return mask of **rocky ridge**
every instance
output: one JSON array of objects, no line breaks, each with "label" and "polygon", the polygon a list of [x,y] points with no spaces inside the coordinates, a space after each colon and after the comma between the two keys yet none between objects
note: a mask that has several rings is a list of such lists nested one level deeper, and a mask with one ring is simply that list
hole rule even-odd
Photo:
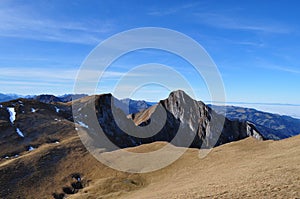
[{"label": "rocky ridge", "polygon": [[[199,102],[191,98],[184,92],[179,90],[171,93],[168,98],[159,102],[156,106],[151,109],[148,109],[143,112],[131,115],[131,117],[136,124],[142,126],[152,122],[154,123],[161,119],[161,117],[155,118],[151,116],[156,115],[157,109],[163,108],[167,114],[167,120],[163,129],[148,141],[151,142],[156,139],[162,141],[170,141],[171,138],[175,137],[178,131],[183,132],[182,137],[177,138],[174,142],[175,145],[181,146],[181,142],[189,136],[189,140],[193,140],[191,146],[196,148],[205,147],[212,147],[216,144],[219,145],[233,141],[236,141],[251,136],[255,137],[256,139],[263,140],[264,138],[252,123],[246,122],[232,121],[223,116],[218,114],[202,102]],[[167,139],[165,135],[169,135]],[[201,146],[203,142],[204,146]]]},{"label": "rocky ridge", "polygon": [[[232,121],[223,116],[218,114],[203,103],[192,99],[187,94],[182,91],[175,91],[170,94],[168,98],[149,108],[141,112],[127,116],[121,109],[114,105],[119,101],[110,94],[107,94],[91,97],[87,101],[83,99],[74,102],[73,110],[78,110],[74,119],[78,124],[82,124],[83,128],[88,129],[89,135],[92,139],[97,139],[101,140],[101,136],[95,136],[97,131],[99,131],[98,125],[99,123],[103,132],[109,140],[119,147],[122,148],[130,147],[157,141],[163,141],[170,142],[177,146],[199,148],[203,147],[208,148],[234,141],[240,140],[250,136],[263,141],[264,138],[252,123],[248,122]],[[93,122],[88,116],[93,110],[96,114],[96,118]]]}]

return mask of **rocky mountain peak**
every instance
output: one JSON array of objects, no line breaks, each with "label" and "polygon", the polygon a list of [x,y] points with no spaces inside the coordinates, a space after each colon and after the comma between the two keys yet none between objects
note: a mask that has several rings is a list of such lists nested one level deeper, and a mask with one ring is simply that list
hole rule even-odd
[{"label": "rocky mountain peak", "polygon": [[[178,90],[170,93],[169,97],[167,99],[163,100],[160,101],[160,104],[164,107],[170,112],[178,119],[180,119],[181,122],[185,123],[186,121],[191,122],[196,122],[195,119],[204,115],[208,116],[209,117],[208,111],[210,111],[209,107],[205,106],[205,104],[201,102],[199,102],[193,99],[183,91],[182,90]],[[190,125],[193,126],[193,124]]]},{"label": "rocky mountain peak", "polygon": [[[254,125],[246,122],[232,121],[229,120],[225,117],[214,112],[210,107],[206,106],[203,102],[194,100],[182,90],[176,90],[178,91],[171,92],[168,98],[159,102],[158,106],[147,110],[140,114],[133,115],[133,118],[137,125],[144,125],[153,122],[159,123],[155,119],[160,117],[153,117],[157,111],[152,109],[158,109],[158,107],[163,107],[167,114],[167,120],[164,129],[166,132],[160,134],[165,134],[169,135],[169,138],[173,138],[178,131],[185,132],[184,136],[179,139],[174,141],[175,145],[181,146],[182,139],[189,137],[194,139],[190,147],[195,147],[199,148],[203,144],[207,147],[211,147],[215,145],[218,145],[233,141],[239,140],[249,136],[252,136],[258,139],[263,139],[263,138]],[[160,137],[159,139],[164,139]]]},{"label": "rocky mountain peak", "polygon": [[163,104],[168,104],[174,106],[182,106],[189,102],[194,101],[192,98],[183,91],[181,90],[178,90],[171,92],[168,97],[167,99],[159,101]]}]

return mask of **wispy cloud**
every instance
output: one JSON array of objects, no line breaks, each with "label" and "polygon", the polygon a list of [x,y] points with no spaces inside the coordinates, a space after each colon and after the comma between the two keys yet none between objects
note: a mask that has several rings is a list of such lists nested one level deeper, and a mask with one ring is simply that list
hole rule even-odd
[{"label": "wispy cloud", "polygon": [[150,10],[147,14],[151,16],[156,16],[158,17],[165,16],[177,13],[196,6],[200,4],[200,2],[194,2],[190,3],[186,3],[181,5],[173,6],[167,8],[163,8],[159,7],[160,8],[154,8],[150,9]]},{"label": "wispy cloud", "polygon": [[[69,90],[65,92],[73,92],[72,89],[76,80],[80,84],[86,84],[96,86],[98,83],[108,85],[112,84],[120,79],[125,75],[128,77],[134,78],[135,77],[142,78],[142,76],[150,76],[154,74],[145,74],[137,73],[133,72],[128,74],[122,72],[114,71],[104,71],[100,79],[99,73],[100,75],[101,71],[89,70],[81,71],[78,69],[54,68],[35,68],[13,67],[1,67],[0,79],[0,83],[5,86],[6,91],[1,92],[23,92],[21,88],[27,88],[31,93],[30,89],[34,90],[38,90],[42,88],[46,89],[46,91],[57,90],[60,92],[67,89]],[[87,89],[81,92],[89,93],[94,92]],[[77,76],[78,72],[81,72],[85,75]],[[28,92],[23,94],[29,94]],[[110,86],[110,91],[112,88]]]},{"label": "wispy cloud", "polygon": [[216,45],[220,45],[220,43],[231,44],[235,45],[248,46],[255,47],[259,48],[267,46],[266,45],[263,39],[259,38],[248,38],[240,39],[234,38],[236,39],[225,38],[227,37],[214,36],[213,39],[211,38],[213,37],[206,36],[207,40],[215,40],[214,41],[218,44]]},{"label": "wispy cloud", "polygon": [[59,68],[61,69],[55,68],[57,69],[35,68],[14,67],[1,67],[1,73],[0,77],[4,79],[23,79],[40,80],[44,80],[42,79],[49,81],[54,79],[55,81],[62,80],[72,80],[76,77],[77,70],[71,70],[65,69]]},{"label": "wispy cloud", "polygon": [[284,34],[292,32],[291,28],[274,22],[260,23],[251,21],[251,22],[241,18],[242,17],[235,17],[228,14],[213,13],[205,12],[196,12],[198,13],[194,13],[195,19],[198,23],[200,23],[217,28],[227,29],[240,30],[251,31],[256,32],[273,33]]},{"label": "wispy cloud", "polygon": [[[1,73],[0,75],[1,79],[5,79],[11,81],[15,81],[20,82],[20,80],[29,81],[27,80],[34,81],[40,81],[67,82],[72,82],[76,81],[78,73],[81,72],[84,74],[89,74],[84,78],[80,80],[87,80],[89,79],[94,80],[98,80],[99,74],[103,71],[91,70],[83,70],[81,71],[78,69],[52,68],[35,68],[13,67],[1,67]],[[131,73],[127,74],[123,72],[113,71],[104,71],[101,78],[105,80],[112,79],[118,80],[125,75],[129,77],[140,77],[148,75],[152,75],[154,74]]]},{"label": "wispy cloud", "polygon": [[300,71],[291,67],[287,66],[271,65],[266,66],[267,68],[280,71],[285,72],[291,73],[294,74],[300,74]]},{"label": "wispy cloud", "polygon": [[269,62],[261,58],[257,58],[256,63],[254,65],[259,68],[262,68],[270,70],[276,71],[298,75],[300,74],[300,70],[297,69],[300,67],[296,67],[292,65],[288,65],[290,64],[286,61],[285,60],[286,64],[281,64],[277,63]]},{"label": "wispy cloud", "polygon": [[65,21],[61,21],[45,18],[34,16],[34,15],[30,8],[26,7],[17,6],[13,7],[9,6],[5,6],[1,5],[0,8],[0,37],[11,37],[47,41],[52,41],[73,43],[90,44],[97,44],[101,39],[99,35],[103,33],[109,32],[112,28],[112,23],[109,21],[102,21],[100,25],[100,23],[83,22]]},{"label": "wispy cloud", "polygon": [[238,41],[234,43],[237,43],[235,44],[248,46],[259,47],[263,47],[266,45],[262,42],[258,42],[250,41]]}]

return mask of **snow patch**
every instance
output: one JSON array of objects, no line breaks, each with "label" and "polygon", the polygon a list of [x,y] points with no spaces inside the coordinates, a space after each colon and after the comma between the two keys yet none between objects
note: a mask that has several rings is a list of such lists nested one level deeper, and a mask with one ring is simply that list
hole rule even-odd
[{"label": "snow patch", "polygon": [[31,146],[30,145],[28,151],[32,151],[36,149],[35,148]]},{"label": "snow patch", "polygon": [[59,144],[59,141],[55,141],[55,144]]},{"label": "snow patch", "polygon": [[31,112],[34,113],[36,112],[36,109],[32,108],[31,107]]},{"label": "snow patch", "polygon": [[16,118],[16,113],[14,107],[7,107],[7,109],[10,115],[10,121],[13,125]]},{"label": "snow patch", "polygon": [[18,101],[18,103],[21,105],[19,106],[24,106],[23,102],[22,101]]},{"label": "snow patch", "polygon": [[2,106],[4,105],[0,105],[0,108],[4,107]]},{"label": "snow patch", "polygon": [[13,124],[16,119],[16,112],[14,107],[7,107],[7,109],[9,113],[10,116],[9,117],[10,122]]},{"label": "snow patch", "polygon": [[60,109],[55,106],[56,113],[59,113],[60,111]]},{"label": "snow patch", "polygon": [[80,121],[78,121],[78,124],[83,127],[85,128],[89,128],[88,125],[87,125],[84,123]]},{"label": "snow patch", "polygon": [[20,137],[25,137],[23,133],[21,132],[19,128],[16,128],[16,131]]}]

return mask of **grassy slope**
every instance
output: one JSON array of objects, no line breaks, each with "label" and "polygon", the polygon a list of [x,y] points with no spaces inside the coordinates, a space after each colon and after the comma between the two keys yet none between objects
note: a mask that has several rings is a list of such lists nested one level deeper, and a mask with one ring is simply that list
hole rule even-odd
[{"label": "grassy slope", "polygon": [[[251,138],[227,144],[213,149],[211,153],[203,159],[198,158],[199,151],[195,149],[190,149],[177,161],[164,169],[154,172],[143,174],[133,174],[116,171],[105,166],[92,157],[82,145],[78,137],[74,136],[64,140],[58,144],[46,144],[33,151],[14,159],[0,162],[0,194],[8,194],[3,198],[50,198],[53,192],[61,193],[64,186],[69,186],[72,181],[71,173],[82,173],[85,188],[67,198],[197,198],[242,198],[247,196],[253,198],[295,198],[300,197],[300,136],[280,141],[258,141]],[[128,150],[141,153],[150,151],[161,147],[164,143],[159,142],[128,149]]]}]

